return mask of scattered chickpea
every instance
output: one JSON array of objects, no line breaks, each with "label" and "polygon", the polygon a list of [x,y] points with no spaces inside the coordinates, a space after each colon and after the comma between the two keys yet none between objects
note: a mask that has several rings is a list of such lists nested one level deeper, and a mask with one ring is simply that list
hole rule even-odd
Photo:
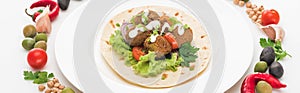
[{"label": "scattered chickpea", "polygon": [[255,15],[250,18],[255,22],[256,21],[258,17]]},{"label": "scattered chickpea", "polygon": [[259,8],[254,8],[253,10],[256,12],[260,11],[259,10]]},{"label": "scattered chickpea", "polygon": [[59,80],[57,78],[53,78],[52,82],[53,81],[55,83],[59,83]]},{"label": "scattered chickpea", "polygon": [[250,19],[254,14],[255,16],[255,12],[254,11],[250,11],[249,15]]},{"label": "scattered chickpea", "polygon": [[38,87],[39,91],[43,91],[45,88],[45,86],[43,85],[39,85]]},{"label": "scattered chickpea", "polygon": [[252,5],[251,2],[247,2],[246,5],[247,8],[251,8]]},{"label": "scattered chickpea", "polygon": [[255,22],[261,24],[262,23],[261,19],[259,19]]},{"label": "scattered chickpea", "polygon": [[252,6],[252,9],[257,8],[257,7],[254,3]]},{"label": "scattered chickpea", "polygon": [[58,88],[54,88],[52,89],[54,93],[56,93],[60,90]]},{"label": "scattered chickpea", "polygon": [[233,0],[233,3],[236,5],[238,5],[240,0]]},{"label": "scattered chickpea", "polygon": [[251,8],[247,8],[246,11],[247,14],[251,13],[249,12],[253,10]]},{"label": "scattered chickpea", "polygon": [[261,19],[262,17],[262,15],[260,15],[259,14],[258,19]]},{"label": "scattered chickpea", "polygon": [[261,11],[257,11],[257,14],[261,15],[263,13]]},{"label": "scattered chickpea", "polygon": [[264,9],[263,5],[262,7],[261,5],[259,8],[260,11],[263,11]]},{"label": "scattered chickpea", "polygon": [[58,83],[55,83],[54,86],[56,88],[57,88],[62,84]]},{"label": "scattered chickpea", "polygon": [[49,88],[53,88],[54,84],[53,81],[49,81],[48,83],[47,81],[47,85]]},{"label": "scattered chickpea", "polygon": [[245,5],[245,2],[243,1],[239,1],[239,6],[241,7]]},{"label": "scattered chickpea", "polygon": [[62,90],[63,89],[66,87],[62,85],[61,84],[58,88]]},{"label": "scattered chickpea", "polygon": [[48,89],[44,92],[47,93],[51,93],[53,91],[50,89]]}]

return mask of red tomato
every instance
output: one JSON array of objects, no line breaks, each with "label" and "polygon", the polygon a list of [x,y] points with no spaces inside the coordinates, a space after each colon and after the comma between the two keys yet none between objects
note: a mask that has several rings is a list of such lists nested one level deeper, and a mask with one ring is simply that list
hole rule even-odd
[{"label": "red tomato", "polygon": [[47,56],[46,52],[42,49],[38,48],[33,48],[35,49],[30,50],[27,56],[27,60],[29,65],[33,68],[36,69],[40,69],[44,67],[46,65],[47,61]]},{"label": "red tomato", "polygon": [[279,13],[275,10],[273,9],[269,10],[264,10],[262,13],[262,20],[261,18],[262,22],[262,25],[265,26],[271,24],[278,24],[280,19]]},{"label": "red tomato", "polygon": [[138,61],[139,61],[139,58],[144,55],[146,54],[142,51],[142,47],[133,47],[132,52],[134,58]]},{"label": "red tomato", "polygon": [[172,48],[173,49],[177,49],[178,48],[178,44],[177,41],[176,41],[174,36],[170,33],[166,33],[164,36],[165,39],[171,44]]}]

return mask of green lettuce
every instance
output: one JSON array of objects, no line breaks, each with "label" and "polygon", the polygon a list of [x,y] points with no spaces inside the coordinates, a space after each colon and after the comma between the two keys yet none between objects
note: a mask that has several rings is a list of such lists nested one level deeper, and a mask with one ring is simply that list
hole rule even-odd
[{"label": "green lettuce", "polygon": [[132,55],[131,47],[127,44],[126,43],[123,38],[121,34],[120,30],[116,30],[115,33],[116,34],[111,35],[109,42],[112,46],[113,50],[114,50],[119,54],[123,56],[125,60],[125,64],[128,66],[131,66],[136,64],[137,62]]}]

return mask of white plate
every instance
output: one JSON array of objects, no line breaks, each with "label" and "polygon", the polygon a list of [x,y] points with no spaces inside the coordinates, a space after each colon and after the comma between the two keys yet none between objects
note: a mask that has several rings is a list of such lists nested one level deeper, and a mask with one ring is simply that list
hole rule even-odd
[{"label": "white plate", "polygon": [[55,44],[55,54],[58,66],[60,70],[67,79],[70,82],[78,89],[81,91],[82,91],[82,89],[79,84],[75,73],[75,69],[73,59],[73,42],[74,34],[76,27],[78,21],[80,16],[79,16],[82,12],[87,3],[84,3],[71,13],[64,22],[58,32],[56,37]]},{"label": "white plate", "polygon": [[254,46],[253,42],[254,43],[251,31],[249,26],[247,22],[238,11],[237,11],[230,5],[226,2],[222,0],[216,1],[218,0],[211,0],[210,3],[215,7],[213,7],[216,11],[217,14],[220,19],[221,24],[224,30],[225,41],[226,45],[226,59],[223,78],[219,88],[217,92],[223,92],[227,90],[240,80],[245,73],[248,69],[251,64],[253,56]]},{"label": "white plate", "polygon": [[[74,60],[77,73],[80,82],[85,91],[84,92],[90,93],[99,92],[99,91],[107,93],[108,92],[117,92],[140,93],[151,92],[149,93],[158,92],[164,92],[168,91],[174,93],[191,91],[189,92],[201,92],[210,93],[215,92],[219,84],[222,74],[225,58],[225,47],[222,29],[221,30],[220,25],[214,12],[207,1],[202,1],[196,2],[184,1],[197,15],[207,30],[212,42],[213,55],[211,64],[214,69],[205,77],[209,80],[201,80],[201,78],[205,78],[204,76],[200,76],[197,80],[191,81],[190,83],[177,87],[166,89],[146,89],[130,86],[122,85],[120,82],[113,80],[113,77],[107,77],[113,72],[109,72],[107,66],[105,66],[105,60],[100,56],[95,55],[94,52],[98,52],[94,49],[95,44],[94,43],[95,37],[99,28],[100,23],[105,16],[114,5],[119,6],[120,1],[109,1],[105,2],[97,1],[90,1],[86,8],[83,12],[79,21],[78,26],[75,33],[74,44]],[[160,0],[158,1],[151,1],[151,4],[156,4],[158,3],[167,5],[179,1]],[[149,1],[143,0],[137,2],[145,2],[142,4],[149,4]],[[130,0],[131,4],[136,3],[137,1]],[[177,4],[176,6],[182,6]],[[95,56],[97,56],[95,62]],[[103,64],[99,66],[98,64]],[[97,61],[100,60],[100,62]]]},{"label": "white plate", "polygon": [[[226,66],[224,72],[225,73],[221,82],[218,92],[223,92],[229,88],[233,85],[240,79],[251,62],[252,54],[252,42],[247,29],[243,29],[248,27],[242,25],[237,27],[234,25],[230,25],[233,23],[227,24],[230,22],[243,23],[242,19],[238,16],[234,15],[236,11],[231,10],[224,2],[218,3],[220,4],[215,4],[213,0],[210,3],[215,7],[220,9],[216,9],[218,13],[221,22],[225,32],[224,32],[226,40],[226,51],[232,51],[230,52],[226,52]],[[72,59],[72,52],[70,46],[73,46],[72,40],[73,42],[74,29],[75,31],[74,25],[76,25],[78,17],[70,16],[65,22],[61,29],[66,29],[64,30],[60,30],[57,36],[56,42],[59,40],[61,44],[57,44],[56,43],[55,52],[59,47],[62,52],[56,52],[57,60],[61,70],[68,80],[72,83],[78,88],[77,86],[79,86],[75,76],[74,69],[73,61],[67,61]],[[190,92],[196,92],[203,91],[205,87],[208,90],[213,88],[206,87],[206,83],[208,79],[209,74],[212,67],[210,63],[210,66],[206,73],[203,74],[203,77],[197,79],[196,82],[202,81],[199,83],[192,84],[195,90],[190,90]],[[77,9],[72,15],[78,15],[81,9]],[[234,53],[244,54],[244,56],[239,56],[237,59]],[[243,52],[239,51],[240,49],[243,50],[245,48],[250,49]],[[116,83],[108,80],[110,79],[102,78],[111,83]],[[236,48],[237,46],[244,47],[242,48]],[[219,11],[224,8],[224,11]],[[220,14],[225,15],[220,17]],[[242,38],[243,39],[237,39],[235,38]],[[237,34],[231,34],[235,32]],[[245,43],[249,41],[251,43]],[[245,60],[242,62],[239,60]],[[216,86],[215,84],[210,86]],[[102,65],[104,68],[106,66]],[[244,42],[240,42],[241,41],[246,41]],[[235,20],[240,19],[242,20]],[[212,80],[214,79],[209,79]]]}]

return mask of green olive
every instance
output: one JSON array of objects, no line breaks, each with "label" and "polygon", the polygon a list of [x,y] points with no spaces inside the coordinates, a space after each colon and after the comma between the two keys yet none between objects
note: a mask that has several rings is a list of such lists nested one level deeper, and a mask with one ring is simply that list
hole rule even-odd
[{"label": "green olive", "polygon": [[256,86],[256,93],[272,93],[272,88],[270,84],[265,81],[259,81]]},{"label": "green olive", "polygon": [[44,33],[40,33],[35,36],[35,41],[43,41],[47,42],[47,35]]},{"label": "green olive", "polygon": [[67,87],[63,89],[61,93],[75,93],[74,90],[73,90],[70,88]]},{"label": "green olive", "polygon": [[33,38],[36,34],[36,28],[32,25],[28,25],[24,27],[23,30],[23,34],[25,37],[29,37]]},{"label": "green olive", "polygon": [[25,38],[22,42],[22,44],[23,48],[27,50],[31,50],[34,46],[35,42],[35,40],[31,38]]},{"label": "green olive", "polygon": [[254,68],[254,72],[262,72],[262,73],[266,72],[266,71],[268,67],[267,63],[263,61],[261,61],[257,63],[256,64]]},{"label": "green olive", "polygon": [[40,48],[46,51],[47,49],[47,43],[44,41],[39,41],[35,43],[34,48]]}]

